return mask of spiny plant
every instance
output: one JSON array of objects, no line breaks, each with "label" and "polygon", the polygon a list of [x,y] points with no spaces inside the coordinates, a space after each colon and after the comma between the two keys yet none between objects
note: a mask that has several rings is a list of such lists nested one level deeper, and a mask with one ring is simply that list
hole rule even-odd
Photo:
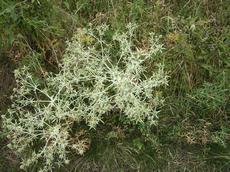
[{"label": "spiny plant", "polygon": [[57,74],[51,73],[45,73],[45,78],[40,78],[30,72],[29,67],[25,66],[15,71],[15,76],[17,85],[11,98],[13,103],[7,114],[3,116],[4,122],[4,127],[10,141],[9,147],[13,149],[19,154],[22,159],[21,168],[25,169],[37,163],[40,164],[40,171],[51,171],[55,166],[59,166],[69,162],[68,153],[73,152],[83,155],[90,145],[90,139],[84,131],[75,131],[74,128],[86,124],[89,129],[96,129],[97,125],[101,125],[106,122],[103,117],[116,114],[126,119],[119,121],[134,125],[143,124],[147,126],[156,125],[158,116],[159,108],[164,101],[156,91],[161,86],[167,85],[168,77],[163,69],[163,65],[158,64],[152,72],[147,71],[147,67],[146,63],[151,63],[154,57],[163,50],[163,45],[159,42],[159,37],[151,33],[149,41],[149,47],[145,49],[138,48],[134,43],[137,25],[132,24],[128,24],[124,33],[118,32],[113,34],[112,39],[108,37],[107,32],[109,28],[107,25],[102,25],[95,28],[83,29],[79,29],[70,41],[67,41],[67,47],[62,61],[59,65],[60,70]]}]

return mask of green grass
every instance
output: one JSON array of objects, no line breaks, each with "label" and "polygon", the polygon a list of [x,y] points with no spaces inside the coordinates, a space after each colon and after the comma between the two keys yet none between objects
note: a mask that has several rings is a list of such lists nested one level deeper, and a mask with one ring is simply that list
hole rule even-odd
[{"label": "green grass", "polygon": [[[95,139],[90,149],[82,158],[74,155],[70,164],[63,168],[69,171],[143,171],[230,171],[230,164],[230,69],[230,8],[228,0],[195,0],[191,1],[177,0],[170,1],[152,0],[138,0],[134,1],[122,0],[67,0],[63,1],[55,0],[36,0],[32,1],[0,0],[0,43],[0,53],[0,86],[13,82],[12,70],[23,64],[30,65],[36,58],[32,54],[38,55],[43,64],[44,69],[51,71],[57,71],[56,62],[61,59],[65,46],[65,41],[75,32],[77,27],[86,27],[90,24],[97,25],[104,23],[110,24],[113,30],[122,29],[129,22],[135,22],[140,26],[136,40],[137,44],[144,47],[148,46],[146,39],[150,31],[162,36],[161,40],[165,46],[164,54],[157,57],[155,61],[164,63],[170,77],[170,82],[168,87],[161,90],[162,95],[166,97],[165,104],[161,109],[159,124],[156,128],[148,129],[143,128],[143,132],[138,132],[135,128],[125,132],[129,126],[120,126],[116,123],[116,119],[110,119],[109,124],[99,127],[97,131],[92,131],[88,134]],[[0,140],[1,147],[0,154],[0,171],[14,171],[18,171],[18,158],[6,148],[7,140],[2,133]],[[8,98],[11,93],[11,87],[0,87],[0,109],[3,114],[10,103]],[[29,171],[37,171],[35,166]]]}]

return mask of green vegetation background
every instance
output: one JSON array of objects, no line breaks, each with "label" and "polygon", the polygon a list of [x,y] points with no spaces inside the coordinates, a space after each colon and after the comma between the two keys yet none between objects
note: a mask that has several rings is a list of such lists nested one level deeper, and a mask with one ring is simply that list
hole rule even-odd
[{"label": "green vegetation background", "polygon": [[[163,62],[170,78],[169,86],[160,92],[166,99],[159,115],[159,124],[145,135],[145,128],[141,134],[134,131],[125,132],[123,128],[113,121],[91,134],[94,140],[89,151],[82,157],[73,156],[72,164],[54,171],[169,171],[230,171],[230,165],[230,6],[228,0],[106,0],[28,0],[21,1],[16,0],[0,0],[0,109],[1,113],[5,112],[10,103],[9,97],[14,86],[13,70],[21,65],[29,65],[38,59],[43,65],[45,71],[57,71],[56,62],[61,59],[65,46],[65,41],[75,32],[76,28],[105,23],[109,24],[113,30],[122,29],[129,22],[136,22],[139,26],[137,44],[143,47],[147,46],[147,36],[150,31],[162,35],[162,41],[166,48],[163,54],[157,57],[156,61]],[[18,163],[19,158],[6,148],[8,141],[0,130],[0,171],[20,171]],[[36,171],[36,166],[29,170]]]}]

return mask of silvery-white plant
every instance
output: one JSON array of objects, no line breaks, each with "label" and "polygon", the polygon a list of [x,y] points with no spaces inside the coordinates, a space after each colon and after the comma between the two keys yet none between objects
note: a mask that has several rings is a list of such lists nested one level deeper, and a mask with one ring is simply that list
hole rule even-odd
[{"label": "silvery-white plant", "polygon": [[128,24],[125,33],[116,32],[111,39],[106,34],[109,28],[106,24],[99,26],[94,29],[78,29],[76,33],[71,40],[67,42],[67,47],[62,62],[59,64],[60,70],[57,74],[48,73],[44,79],[37,78],[29,72],[28,67],[24,67],[15,71],[15,76],[17,85],[12,96],[12,105],[7,114],[3,116],[4,121],[4,125],[10,141],[9,147],[15,150],[22,158],[21,168],[24,169],[38,162],[43,162],[40,171],[51,171],[54,166],[69,162],[68,157],[68,152],[73,151],[82,155],[88,148],[91,141],[87,138],[78,137],[79,133],[71,134],[73,126],[80,125],[79,122],[85,122],[89,127],[89,129],[96,129],[97,125],[102,125],[107,122],[102,119],[106,115],[112,115],[114,111],[131,123],[150,125],[156,124],[158,111],[157,109],[163,102],[162,98],[156,93],[159,86],[167,85],[167,76],[163,70],[163,65],[157,64],[155,69],[149,70],[146,64],[151,63],[155,56],[163,50],[163,46],[159,41],[160,38],[151,33],[149,39],[149,48],[142,49],[134,45],[136,25],[132,24]]}]

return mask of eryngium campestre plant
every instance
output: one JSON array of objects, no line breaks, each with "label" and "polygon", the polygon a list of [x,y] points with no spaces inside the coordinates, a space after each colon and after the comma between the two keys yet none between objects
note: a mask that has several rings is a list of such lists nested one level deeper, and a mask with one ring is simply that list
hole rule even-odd
[{"label": "eryngium campestre plant", "polygon": [[79,29],[70,41],[67,42],[67,46],[63,61],[59,64],[60,68],[59,73],[55,74],[49,73],[44,79],[38,78],[29,72],[28,67],[24,67],[15,71],[15,76],[17,85],[12,96],[13,101],[12,106],[4,117],[4,125],[11,143],[8,145],[17,152],[22,158],[21,168],[26,168],[38,162],[42,164],[41,171],[50,171],[54,166],[68,163],[68,152],[75,152],[82,155],[88,149],[90,142],[89,138],[79,137],[83,133],[75,133],[73,136],[73,127],[82,122],[88,125],[89,129],[96,129],[97,125],[102,125],[107,122],[102,119],[106,115],[117,114],[124,117],[129,123],[151,125],[156,124],[158,111],[157,109],[163,102],[156,90],[159,86],[167,85],[167,76],[163,70],[163,66],[159,64],[154,69],[148,70],[147,64],[151,63],[155,56],[162,51],[163,45],[159,43],[159,38],[153,34],[150,34],[149,47],[144,49],[138,48],[134,43],[136,25],[130,24],[126,27],[126,32],[121,33],[117,32],[110,39],[107,34],[108,26],[104,25],[100,26],[95,29]]}]

